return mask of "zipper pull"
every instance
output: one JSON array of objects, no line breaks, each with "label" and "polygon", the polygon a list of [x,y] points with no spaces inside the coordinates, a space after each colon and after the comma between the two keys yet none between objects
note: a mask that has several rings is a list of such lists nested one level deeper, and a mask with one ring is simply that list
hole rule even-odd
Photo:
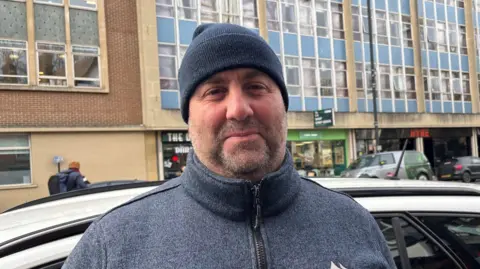
[{"label": "zipper pull", "polygon": [[259,227],[260,223],[261,212],[260,197],[260,186],[261,185],[257,184],[253,186],[254,198],[254,207],[255,213],[254,228],[256,231]]}]

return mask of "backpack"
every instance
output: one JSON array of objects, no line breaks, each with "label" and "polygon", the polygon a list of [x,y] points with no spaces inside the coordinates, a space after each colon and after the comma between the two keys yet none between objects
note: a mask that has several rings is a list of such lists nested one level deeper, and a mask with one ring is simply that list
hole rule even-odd
[{"label": "backpack", "polygon": [[60,191],[60,193],[65,192],[67,192],[71,190],[75,187],[75,183],[74,180],[69,180],[70,174],[72,172],[67,171],[65,172],[61,172],[57,174]]}]

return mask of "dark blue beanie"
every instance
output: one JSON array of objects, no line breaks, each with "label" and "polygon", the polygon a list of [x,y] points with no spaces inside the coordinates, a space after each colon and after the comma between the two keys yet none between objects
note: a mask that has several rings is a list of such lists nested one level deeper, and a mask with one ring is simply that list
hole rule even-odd
[{"label": "dark blue beanie", "polygon": [[181,111],[184,121],[188,124],[189,110],[189,101],[197,87],[200,84],[216,73],[237,68],[253,68],[263,72],[270,76],[276,83],[280,89],[285,105],[286,110],[288,110],[288,92],[284,80],[282,66],[280,61],[275,53],[261,36],[249,29],[238,25],[220,23],[214,24],[210,23],[199,25],[196,29],[193,35],[193,39],[186,52],[182,61],[178,74],[181,98]]}]

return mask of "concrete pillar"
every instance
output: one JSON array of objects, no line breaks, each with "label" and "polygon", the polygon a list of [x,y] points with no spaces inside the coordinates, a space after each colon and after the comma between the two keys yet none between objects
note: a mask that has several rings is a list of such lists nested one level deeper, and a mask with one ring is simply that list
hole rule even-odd
[{"label": "concrete pillar", "polygon": [[415,139],[416,151],[421,152],[423,153],[424,151],[424,147],[423,138],[420,137]]},{"label": "concrete pillar", "polygon": [[480,111],[479,104],[479,92],[477,80],[476,59],[475,35],[474,33],[475,31],[473,19],[473,14],[474,6],[471,0],[465,0],[465,12],[466,28],[467,50],[468,54],[469,76],[470,90],[472,101],[472,113],[477,113]]},{"label": "concrete pillar", "polygon": [[351,0],[344,0],[343,5],[343,10],[344,26],[346,46],[347,77],[347,83],[349,98],[349,104],[350,112],[357,112],[358,110],[357,96],[356,85],[356,73],[354,49],[353,28],[352,17]]},{"label": "concrete pillar", "polygon": [[161,181],[165,180],[164,175],[164,171],[163,158],[164,160],[163,151],[163,144],[161,138],[162,137],[161,132],[157,132],[156,135],[157,146],[158,164],[158,179]]},{"label": "concrete pillar", "polygon": [[472,156],[479,157],[478,146],[478,138],[477,134],[478,134],[477,130],[479,129],[475,128],[472,128],[471,144],[471,148]]},{"label": "concrete pillar", "polygon": [[419,26],[418,20],[419,20],[418,16],[417,1],[415,0],[410,0],[411,24],[414,55],[415,84],[417,97],[417,107],[418,113],[425,113],[425,92],[423,79],[421,55],[421,44]]}]

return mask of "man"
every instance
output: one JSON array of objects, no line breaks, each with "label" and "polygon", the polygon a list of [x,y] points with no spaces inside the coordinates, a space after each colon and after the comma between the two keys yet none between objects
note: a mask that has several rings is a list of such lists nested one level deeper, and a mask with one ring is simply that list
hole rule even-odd
[{"label": "man", "polygon": [[60,192],[66,192],[74,190],[83,189],[87,188],[88,186],[83,175],[81,174],[80,169],[80,163],[75,161],[74,161],[70,163],[69,162],[69,166],[68,170],[61,171],[61,172],[57,174],[59,180]]},{"label": "man", "polygon": [[96,221],[87,231],[68,259],[64,268],[143,268],[320,268],[377,269],[396,268],[381,232],[369,212],[349,197],[324,188],[299,176],[293,166],[292,157],[286,149],[288,94],[282,73],[282,67],[276,55],[262,38],[250,30],[236,25],[222,24],[208,24],[197,27],[179,70],[182,117],[188,125],[193,148],[189,154],[185,171],[179,178],[173,179],[156,189],[112,210]]}]

